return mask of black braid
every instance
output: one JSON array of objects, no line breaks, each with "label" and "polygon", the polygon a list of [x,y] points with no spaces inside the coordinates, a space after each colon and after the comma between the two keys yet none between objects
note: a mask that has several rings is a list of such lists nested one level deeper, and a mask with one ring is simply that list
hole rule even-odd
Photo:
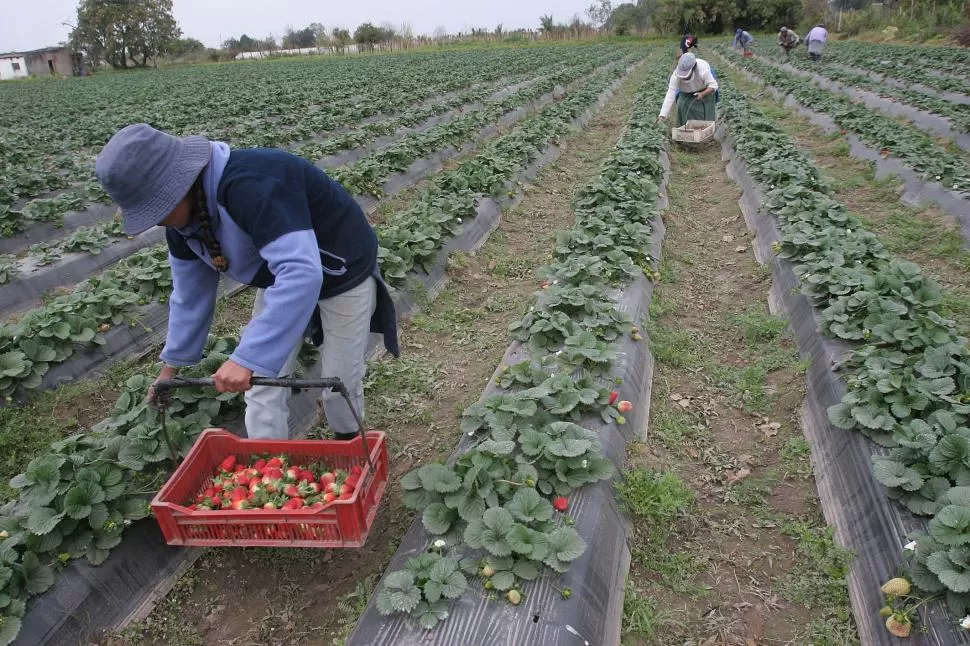
[{"label": "black braid", "polygon": [[211,218],[208,211],[206,197],[202,183],[201,173],[192,188],[190,194],[192,198],[194,215],[200,223],[200,238],[212,257],[213,264],[217,270],[224,272],[228,270],[229,263],[222,253],[221,245],[216,238],[213,231]]}]

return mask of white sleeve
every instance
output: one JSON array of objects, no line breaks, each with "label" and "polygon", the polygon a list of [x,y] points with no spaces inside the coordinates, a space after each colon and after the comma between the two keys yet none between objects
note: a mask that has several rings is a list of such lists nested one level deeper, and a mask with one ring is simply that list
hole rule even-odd
[{"label": "white sleeve", "polygon": [[678,82],[675,73],[672,73],[670,79],[667,92],[664,99],[660,112],[660,116],[665,118],[667,117],[674,102],[678,87]]},{"label": "white sleeve", "polygon": [[716,91],[720,88],[717,81],[714,77],[710,66],[708,64],[701,72],[701,78],[705,83],[705,87],[709,88]]}]

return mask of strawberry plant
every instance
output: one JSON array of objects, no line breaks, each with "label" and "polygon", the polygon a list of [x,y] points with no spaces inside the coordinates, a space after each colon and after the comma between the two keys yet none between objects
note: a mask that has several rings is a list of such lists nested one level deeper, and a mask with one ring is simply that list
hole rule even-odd
[{"label": "strawberry plant", "polygon": [[878,150],[886,151],[919,173],[925,180],[936,182],[959,193],[970,192],[970,164],[964,156],[950,152],[936,144],[930,135],[915,127],[900,123],[891,117],[874,111],[843,96],[839,96],[804,81],[788,72],[753,58],[744,58],[723,48],[718,50],[737,65],[754,73],[765,83],[793,96],[799,103],[813,110],[828,114],[838,124]]},{"label": "strawberry plant", "polygon": [[0,285],[6,284],[16,278],[19,272],[16,260],[14,257],[7,255],[0,255]]},{"label": "strawberry plant", "polygon": [[[566,572],[588,546],[563,513],[568,507],[568,496],[583,485],[609,478],[615,473],[612,462],[603,456],[599,435],[581,424],[597,417],[608,423],[620,421],[613,390],[599,385],[596,378],[612,371],[617,340],[635,329],[629,317],[619,313],[615,300],[605,295],[611,287],[628,281],[650,240],[650,224],[658,212],[659,183],[663,172],[656,160],[665,143],[663,132],[655,127],[645,99],[664,83],[659,76],[641,90],[640,101],[626,133],[605,163],[598,181],[582,192],[576,204],[576,232],[613,230],[613,243],[601,242],[595,250],[557,246],[555,263],[543,269],[544,281],[536,307],[510,328],[515,338],[530,350],[530,359],[499,369],[495,380],[503,390],[465,409],[460,429],[473,445],[451,464],[427,464],[402,477],[403,504],[422,513],[421,522],[437,547],[459,556],[454,559],[476,564],[468,573],[482,576],[484,589],[502,592],[513,607],[522,601],[521,584]],[[437,617],[421,621],[428,613],[428,602],[419,589],[420,580],[410,567],[387,575],[378,596],[377,609],[382,614],[407,613],[417,617],[423,627],[432,626],[447,613],[447,604],[439,605]]]},{"label": "strawberry plant", "polygon": [[[846,382],[846,395],[827,412],[834,427],[860,430],[889,451],[872,457],[874,478],[887,487],[888,494],[918,516],[931,517],[925,532],[914,532],[916,551],[909,568],[914,583],[925,592],[944,592],[951,609],[961,617],[970,606],[970,584],[965,585],[966,558],[961,549],[970,542],[970,502],[965,489],[970,480],[970,430],[970,356],[966,340],[957,334],[954,324],[941,315],[942,292],[915,264],[893,259],[872,234],[861,229],[861,222],[834,200],[817,167],[799,151],[789,137],[724,80],[722,106],[738,151],[755,178],[766,186],[764,208],[776,216],[783,236],[775,251],[796,265],[806,291],[821,311],[820,322],[825,333],[857,343],[839,366]],[[805,169],[796,177],[781,179],[793,162]]]}]

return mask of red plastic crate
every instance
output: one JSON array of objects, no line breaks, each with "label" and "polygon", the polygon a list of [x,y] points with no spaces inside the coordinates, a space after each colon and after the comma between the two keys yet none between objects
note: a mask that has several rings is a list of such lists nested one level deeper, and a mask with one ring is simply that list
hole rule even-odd
[{"label": "red plastic crate", "polygon": [[[207,429],[202,433],[189,454],[152,501],[151,505],[168,545],[209,547],[226,546],[249,547],[308,547],[327,548],[364,546],[388,481],[388,455],[384,432],[368,432],[366,436],[374,469],[366,461],[361,437],[346,441],[312,440],[258,440],[242,439],[223,429]],[[293,463],[324,461],[334,469],[348,469],[357,464],[364,469],[351,499],[335,501],[323,509],[211,511],[190,510],[184,503],[210,484],[216,467],[230,454],[247,462],[252,454],[287,454]]]}]

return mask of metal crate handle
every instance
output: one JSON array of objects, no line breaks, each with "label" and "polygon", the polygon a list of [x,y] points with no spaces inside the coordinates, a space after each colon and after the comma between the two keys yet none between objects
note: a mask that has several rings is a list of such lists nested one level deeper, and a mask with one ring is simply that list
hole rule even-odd
[{"label": "metal crate handle", "polygon": [[[377,468],[372,460],[364,426],[359,414],[350,399],[348,390],[341,380],[335,377],[311,379],[279,378],[253,377],[250,382],[253,386],[283,387],[300,390],[313,388],[330,389],[340,394],[348,406],[354,418],[362,444],[364,457],[372,472]],[[178,453],[167,432],[165,412],[171,401],[171,391],[178,388],[193,388],[214,387],[216,381],[211,377],[194,378],[177,376],[170,379],[155,382],[152,387],[155,393],[153,404],[162,414],[162,430],[174,462],[179,463]]]}]

